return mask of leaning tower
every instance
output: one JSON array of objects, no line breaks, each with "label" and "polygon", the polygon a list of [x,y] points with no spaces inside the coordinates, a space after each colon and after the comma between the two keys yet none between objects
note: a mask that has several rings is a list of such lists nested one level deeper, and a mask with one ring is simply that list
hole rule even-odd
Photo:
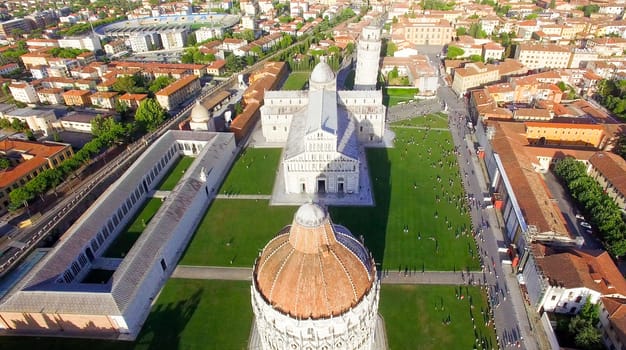
[{"label": "leaning tower", "polygon": [[366,26],[363,30],[358,41],[357,48],[357,63],[354,88],[356,90],[375,90],[377,81],[381,47],[381,28],[374,26]]}]

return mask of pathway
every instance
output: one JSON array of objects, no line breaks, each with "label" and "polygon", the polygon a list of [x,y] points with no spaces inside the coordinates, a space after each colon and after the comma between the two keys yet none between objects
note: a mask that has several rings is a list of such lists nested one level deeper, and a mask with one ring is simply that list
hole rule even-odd
[{"label": "pathway", "polygon": [[[450,285],[459,285],[468,284],[471,280],[475,285],[482,284],[486,277],[482,272],[473,272],[467,273],[443,271],[431,271],[421,272],[422,271],[413,272],[409,271],[395,272],[388,271],[381,274],[383,284],[427,284]],[[173,278],[192,279],[215,280],[231,280],[250,281],[252,274],[252,268],[236,267],[200,266],[178,265],[171,276]]]}]

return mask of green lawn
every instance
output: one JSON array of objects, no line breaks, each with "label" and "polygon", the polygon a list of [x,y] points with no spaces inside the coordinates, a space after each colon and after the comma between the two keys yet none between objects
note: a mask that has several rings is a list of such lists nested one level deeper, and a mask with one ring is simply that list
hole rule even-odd
[{"label": "green lawn", "polygon": [[[330,207],[332,221],[346,226],[358,237],[363,234],[367,246],[385,269],[443,270],[478,269],[475,243],[469,233],[471,229],[469,216],[463,212],[464,194],[461,184],[451,136],[448,132],[392,127],[397,136],[395,149],[367,149],[370,176],[374,189],[376,207]],[[279,229],[290,223],[296,208],[269,207],[266,201],[236,200],[217,200],[209,210],[182,260],[183,264],[231,266],[251,266],[258,252]],[[278,149],[247,149],[233,167],[220,192],[249,194],[270,193],[280,152]],[[402,122],[398,124],[443,126],[446,122],[442,115],[433,115]],[[266,162],[258,162],[266,154]]]},{"label": "green lawn", "polygon": [[183,156],[178,159],[169,172],[164,178],[160,184],[157,190],[167,191],[172,191],[177,184],[184,174],[184,173],[189,167],[196,158],[188,156]]},{"label": "green lawn", "polygon": [[172,279],[167,282],[151,312],[136,342],[122,342],[81,339],[6,337],[0,338],[0,348],[4,350],[38,349],[55,350],[128,350],[187,349],[193,350],[226,349],[247,349],[247,343],[252,322],[252,310],[250,304],[250,283],[246,281],[218,281]]},{"label": "green lawn", "polygon": [[258,253],[279,230],[292,222],[296,207],[274,206],[270,207],[268,201],[220,199],[214,201],[201,222],[180,262],[182,265],[235,266],[252,267]]},{"label": "green lawn", "polygon": [[411,100],[415,100],[415,95],[418,92],[416,88],[383,88],[383,103],[388,107],[390,107],[398,104],[404,102]]},{"label": "green lawn", "polygon": [[[444,349],[476,349],[475,339],[485,342],[487,349],[496,349],[495,333],[492,326],[486,327],[485,323],[488,317],[486,297],[479,288],[462,286],[410,285],[383,285],[380,297],[379,312],[384,317],[390,350],[403,349],[437,350]],[[472,317],[474,318],[477,330],[473,331]],[[462,300],[457,295],[464,295]]]},{"label": "green lawn", "polygon": [[163,201],[159,198],[149,198],[136,216],[133,222],[127,226],[125,230],[120,233],[104,254],[105,257],[116,258],[123,258],[133,246],[149,222],[157,212]]},{"label": "green lawn", "polygon": [[283,149],[253,148],[247,148],[238,156],[233,166],[225,180],[219,192],[223,194],[271,194],[282,150]]},{"label": "green lawn", "polygon": [[304,90],[305,84],[308,82],[311,72],[291,72],[280,90]]},{"label": "green lawn", "polygon": [[448,129],[448,116],[444,113],[435,113],[431,114],[395,123],[393,125],[400,126],[425,126],[433,128],[444,128]]}]

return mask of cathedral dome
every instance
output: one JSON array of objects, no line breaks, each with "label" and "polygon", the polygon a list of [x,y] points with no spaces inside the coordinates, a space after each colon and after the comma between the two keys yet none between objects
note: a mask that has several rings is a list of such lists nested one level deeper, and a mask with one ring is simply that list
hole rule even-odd
[{"label": "cathedral dome", "polygon": [[207,109],[198,101],[197,100],[195,105],[192,109],[190,114],[191,118],[191,121],[197,123],[201,123],[208,122],[211,118],[209,113]]},{"label": "cathedral dome", "polygon": [[375,283],[375,270],[371,256],[364,246],[343,226],[332,224],[326,210],[315,204],[305,204],[299,208],[294,217],[292,225],[286,227],[272,240],[266,245],[256,262],[253,276],[257,290],[274,309],[298,319],[321,319],[343,314],[359,303]]},{"label": "cathedral dome", "polygon": [[332,70],[330,66],[326,63],[322,61],[317,64],[314,68],[312,72],[310,77],[310,81],[316,83],[325,83],[333,81],[335,79],[335,75]]}]

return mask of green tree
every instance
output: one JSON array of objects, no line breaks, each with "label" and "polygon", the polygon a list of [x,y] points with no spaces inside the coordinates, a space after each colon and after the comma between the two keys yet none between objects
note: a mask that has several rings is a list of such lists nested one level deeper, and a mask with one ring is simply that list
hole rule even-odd
[{"label": "green tree", "polygon": [[168,116],[166,111],[160,106],[156,100],[151,98],[147,98],[141,102],[135,114],[135,120],[139,129],[142,130],[152,131],[157,129],[166,119]]},{"label": "green tree", "polygon": [[555,9],[556,5],[556,0],[551,0],[549,4],[549,8],[551,9]]},{"label": "green tree", "polygon": [[386,56],[393,57],[398,48],[396,44],[390,41],[387,41],[386,46]]},{"label": "green tree", "polygon": [[155,93],[166,87],[175,81],[175,79],[171,77],[163,75],[158,77],[150,84],[149,89],[152,93]]},{"label": "green tree", "polygon": [[456,36],[459,37],[465,35],[467,33],[467,29],[464,27],[458,27],[456,30]]},{"label": "green tree", "polygon": [[148,92],[144,86],[144,82],[143,78],[136,74],[131,76],[118,77],[112,87],[114,91],[122,92],[135,93],[143,93]]},{"label": "green tree", "polygon": [[11,167],[11,163],[10,160],[4,157],[0,157],[0,169],[7,169]]},{"label": "green tree", "polygon": [[482,29],[482,25],[479,23],[473,23],[470,27],[467,33],[474,38],[481,39],[486,38],[487,36],[486,32]]},{"label": "green tree", "polygon": [[34,198],[34,195],[30,192],[24,187],[20,187],[13,190],[9,193],[10,202],[9,207],[10,210],[16,210],[22,206],[27,204],[27,202]]},{"label": "green tree", "polygon": [[473,54],[475,55],[470,55],[469,59],[473,62],[482,62],[482,60],[483,60],[481,55]]}]

